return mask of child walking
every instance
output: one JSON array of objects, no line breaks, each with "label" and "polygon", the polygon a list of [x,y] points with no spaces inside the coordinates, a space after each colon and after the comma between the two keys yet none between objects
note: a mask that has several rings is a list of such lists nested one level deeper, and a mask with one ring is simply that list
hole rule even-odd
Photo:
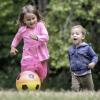
[{"label": "child walking", "polygon": [[98,58],[96,54],[92,48],[88,43],[84,42],[85,37],[86,33],[86,30],[82,27],[84,26],[78,25],[74,26],[73,26],[71,30],[71,38],[73,43],[69,48],[68,53],[70,65],[71,72],[72,78],[72,90],[77,91],[81,90],[79,89],[84,90],[94,90],[94,84],[93,82],[91,68],[92,70],[95,66],[98,60]]},{"label": "child walking", "polygon": [[46,77],[47,75],[47,62],[49,58],[48,48],[47,47],[47,43],[49,39],[48,33],[44,23],[42,20],[42,19],[39,13],[36,8],[31,5],[27,5],[23,7],[22,7],[19,17],[19,22],[20,26],[17,33],[16,34],[11,44],[11,48],[10,53],[12,55],[16,55],[18,52],[17,48],[16,48],[21,41],[22,39],[24,44],[23,49],[21,63],[21,71],[29,70],[34,72],[35,71],[39,76],[42,82]]}]

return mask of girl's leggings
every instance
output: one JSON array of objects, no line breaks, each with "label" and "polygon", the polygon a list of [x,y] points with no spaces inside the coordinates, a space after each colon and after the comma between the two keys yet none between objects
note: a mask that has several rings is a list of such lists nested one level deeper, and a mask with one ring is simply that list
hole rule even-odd
[{"label": "girl's leggings", "polygon": [[26,65],[28,66],[24,65],[26,66],[22,65],[21,68],[21,72],[23,71],[27,71],[25,70],[29,71],[27,70],[34,72],[36,72],[40,78],[42,82],[46,77],[47,75],[47,60],[44,61],[40,62],[39,62],[32,65]]}]

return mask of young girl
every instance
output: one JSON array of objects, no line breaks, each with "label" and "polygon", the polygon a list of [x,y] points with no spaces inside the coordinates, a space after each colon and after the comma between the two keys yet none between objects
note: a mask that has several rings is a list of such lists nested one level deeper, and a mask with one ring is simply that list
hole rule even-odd
[{"label": "young girl", "polygon": [[86,30],[82,27],[84,26],[78,25],[74,26],[73,26],[71,30],[71,37],[73,44],[69,49],[68,51],[70,66],[71,71],[72,75],[72,90],[77,91],[81,90],[79,89],[93,90],[94,88],[93,80],[92,78],[91,69],[94,68],[98,60],[98,58],[96,54],[90,45],[85,42],[84,41],[86,33]]},{"label": "young girl", "polygon": [[13,40],[11,46],[10,54],[12,55],[16,55],[18,51],[16,48],[22,39],[23,39],[24,44],[23,49],[22,57],[21,62],[21,71],[30,70],[34,72],[35,70],[36,74],[37,72],[42,82],[46,77],[47,73],[47,63],[49,56],[48,50],[47,47],[47,43],[49,38],[47,30],[43,21],[42,20],[40,15],[36,9],[31,5],[27,5],[23,7],[22,7],[19,18],[20,26],[20,27]]}]

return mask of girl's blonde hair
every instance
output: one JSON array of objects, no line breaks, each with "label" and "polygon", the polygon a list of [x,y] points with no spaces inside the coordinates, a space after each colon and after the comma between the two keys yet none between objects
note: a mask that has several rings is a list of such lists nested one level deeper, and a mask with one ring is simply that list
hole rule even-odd
[{"label": "girl's blonde hair", "polygon": [[71,30],[75,28],[80,28],[82,30],[82,34],[85,35],[87,34],[87,32],[85,28],[81,25],[76,25],[72,27]]},{"label": "girl's blonde hair", "polygon": [[25,5],[27,6],[23,6],[20,12],[18,20],[18,23],[20,26],[25,25],[24,20],[24,15],[27,13],[32,13],[36,15],[37,17],[37,21],[38,21],[42,20],[42,17],[39,12],[34,6],[30,5]]}]

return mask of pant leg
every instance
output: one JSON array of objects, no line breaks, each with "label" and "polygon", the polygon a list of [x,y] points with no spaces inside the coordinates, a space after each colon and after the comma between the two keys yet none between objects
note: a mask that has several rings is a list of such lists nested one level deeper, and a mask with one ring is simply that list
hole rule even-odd
[{"label": "pant leg", "polygon": [[29,70],[37,73],[39,76],[42,82],[46,77],[47,75],[47,60],[40,62],[41,61],[37,62],[33,62],[35,61],[31,59],[26,59],[22,61],[21,67],[21,71],[24,71]]},{"label": "pant leg", "polygon": [[41,65],[43,65],[38,67],[36,72],[37,72],[40,77],[41,81],[42,81],[46,78],[47,74],[47,61],[43,61],[42,60]]},{"label": "pant leg", "polygon": [[93,91],[94,89],[94,85],[92,77],[92,74],[88,74],[80,77],[80,81],[82,89],[83,90],[88,90]]},{"label": "pant leg", "polygon": [[72,85],[71,89],[74,91],[79,91],[80,89],[80,84],[77,77],[72,73]]}]

